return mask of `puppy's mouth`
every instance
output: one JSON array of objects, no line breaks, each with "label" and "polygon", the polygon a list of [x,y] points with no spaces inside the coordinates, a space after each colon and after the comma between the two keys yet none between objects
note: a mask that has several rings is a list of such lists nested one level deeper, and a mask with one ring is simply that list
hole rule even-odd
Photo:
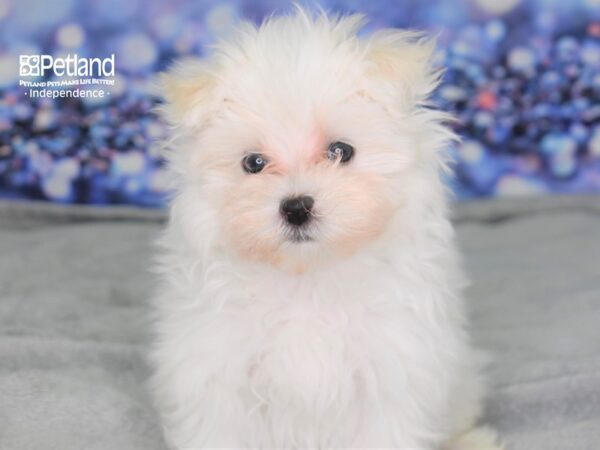
[{"label": "puppy's mouth", "polygon": [[294,232],[289,236],[288,241],[296,243],[309,242],[314,240],[313,236],[305,233],[299,232]]},{"label": "puppy's mouth", "polygon": [[284,235],[284,239],[286,242],[297,243],[302,243],[311,242],[315,240],[314,234],[314,230],[310,230],[311,227],[300,226],[302,227],[285,227]]}]

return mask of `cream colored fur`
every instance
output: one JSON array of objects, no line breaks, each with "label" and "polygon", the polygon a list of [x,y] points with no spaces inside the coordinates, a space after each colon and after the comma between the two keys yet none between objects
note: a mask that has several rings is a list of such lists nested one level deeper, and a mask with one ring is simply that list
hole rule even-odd
[{"label": "cream colored fur", "polygon": [[[447,448],[454,450],[496,449],[493,433],[470,431],[479,415],[483,390],[478,359],[470,345],[461,291],[464,281],[448,214],[448,195],[440,176],[449,169],[445,149],[454,136],[443,124],[449,117],[429,106],[426,99],[439,80],[431,65],[433,43],[412,32],[388,30],[363,38],[356,37],[363,20],[358,16],[334,18],[299,11],[295,15],[272,18],[259,27],[245,24],[231,39],[221,42],[208,59],[182,61],[162,78],[166,102],[160,111],[173,129],[166,153],[176,184],[169,223],[161,239],[158,268],[160,287],[155,298],[156,338],[152,353],[155,370],[152,385],[167,441],[174,448],[388,448],[429,450]],[[301,193],[315,198],[310,242],[292,242],[279,210],[281,199]],[[326,158],[328,143],[339,140],[353,144],[357,154],[347,165]],[[241,167],[241,159],[250,151],[264,154],[270,164],[259,174],[247,174]]]}]

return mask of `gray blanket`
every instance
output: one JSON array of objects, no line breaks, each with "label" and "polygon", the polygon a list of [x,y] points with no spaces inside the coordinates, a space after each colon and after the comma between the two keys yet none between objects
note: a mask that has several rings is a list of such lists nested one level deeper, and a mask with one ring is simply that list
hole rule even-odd
[{"label": "gray blanket", "polygon": [[[50,205],[0,204],[0,448],[13,450],[48,449],[165,450],[144,384],[147,374],[144,353],[148,337],[146,300],[154,282],[147,270],[151,256],[151,244],[163,219],[160,212],[123,209],[64,208]],[[489,368],[490,391],[485,420],[499,430],[512,450],[594,450],[600,447],[600,198],[580,197],[467,203],[459,206],[455,221],[473,284],[468,292],[472,307],[473,333],[478,344],[496,357]]]}]

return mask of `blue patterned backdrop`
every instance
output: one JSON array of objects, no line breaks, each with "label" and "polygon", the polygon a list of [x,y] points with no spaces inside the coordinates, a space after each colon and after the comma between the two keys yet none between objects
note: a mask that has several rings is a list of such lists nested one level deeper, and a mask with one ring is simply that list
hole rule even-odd
[{"label": "blue patterned backdrop", "polygon": [[[148,80],[177,57],[193,54],[203,55],[204,48],[242,18],[258,22],[268,14],[290,10],[290,3],[271,0],[190,1],[94,0],[0,0],[0,196],[48,200],[68,203],[162,205],[168,186],[162,163],[151,143],[165,135],[164,126],[151,112],[158,99],[152,95]],[[463,143],[452,150],[457,155],[456,179],[452,182],[460,198],[570,192],[600,192],[600,0],[369,0],[323,0],[320,5],[330,11],[362,12],[370,18],[369,30],[384,27],[407,27],[425,29],[439,35],[438,63],[448,68],[442,85],[435,94],[438,102],[458,115],[457,131],[463,136]],[[116,82],[105,99],[31,99],[19,85],[18,55],[43,53],[58,55],[73,53],[84,56],[116,55]]]}]

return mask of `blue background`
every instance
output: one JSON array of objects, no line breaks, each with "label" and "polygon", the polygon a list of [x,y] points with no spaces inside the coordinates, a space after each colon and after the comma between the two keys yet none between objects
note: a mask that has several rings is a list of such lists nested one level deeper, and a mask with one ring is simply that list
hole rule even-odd
[{"label": "blue background", "polygon": [[[269,0],[247,1],[176,1],[162,2],[134,0],[74,1],[0,0],[0,197],[48,200],[65,203],[163,205],[168,186],[167,178],[153,142],[164,136],[165,128],[151,110],[158,100],[152,95],[148,84],[152,76],[178,57],[193,54],[202,55],[208,45],[242,18],[258,22],[271,13],[289,11],[291,4]],[[447,67],[443,83],[434,96],[441,107],[453,110],[460,120],[456,127],[464,142],[451,150],[456,155],[456,178],[450,181],[460,198],[600,191],[600,0],[480,0],[392,1],[324,0],[319,4],[329,11],[365,13],[371,21],[366,31],[384,27],[408,27],[428,30],[439,36],[438,64]],[[18,85],[18,55],[40,53],[101,57],[116,54],[117,80],[110,96],[101,101],[86,99],[31,100]]]}]

